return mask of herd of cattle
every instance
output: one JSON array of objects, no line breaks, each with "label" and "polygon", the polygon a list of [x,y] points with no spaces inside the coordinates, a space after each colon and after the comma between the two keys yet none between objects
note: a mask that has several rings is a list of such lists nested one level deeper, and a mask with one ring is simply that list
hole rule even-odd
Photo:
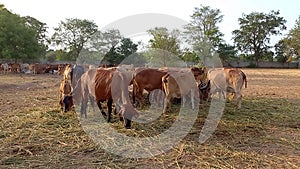
[{"label": "herd of cattle", "polygon": [[[245,74],[242,70],[235,68],[213,68],[209,69],[205,67],[200,68],[196,67],[182,68],[165,67],[159,68],[135,67],[132,65],[123,65],[108,67],[107,65],[96,68],[89,66],[62,64],[55,65],[41,64],[7,64],[5,63],[0,66],[2,72],[22,72],[26,73],[30,72],[34,74],[47,73],[56,73],[63,77],[60,84],[59,103],[62,110],[69,111],[75,105],[80,107],[80,113],[81,117],[87,117],[87,106],[89,101],[92,106],[96,103],[102,114],[106,117],[108,122],[111,120],[112,106],[114,103],[115,107],[114,112],[120,116],[120,120],[123,120],[125,128],[131,128],[131,121],[133,117],[138,117],[139,113],[136,109],[137,106],[144,107],[143,96],[144,90],[152,94],[152,100],[163,105],[163,113],[167,112],[171,105],[172,98],[181,98],[183,107],[187,99],[190,101],[192,109],[202,100],[208,101],[214,97],[221,99],[226,99],[226,93],[231,93],[237,102],[237,108],[241,108],[242,95],[241,91],[243,86],[247,87],[247,79]],[[107,113],[103,110],[102,105],[105,101],[107,105]]]}]

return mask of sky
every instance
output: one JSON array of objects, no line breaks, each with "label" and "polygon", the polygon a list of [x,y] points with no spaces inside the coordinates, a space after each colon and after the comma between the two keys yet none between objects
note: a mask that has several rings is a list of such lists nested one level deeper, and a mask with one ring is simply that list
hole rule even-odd
[{"label": "sky", "polygon": [[[287,21],[286,25],[288,30],[294,27],[295,21],[299,18],[300,14],[299,8],[300,4],[300,0],[291,0],[287,1],[279,0],[182,0],[178,1],[172,0],[95,0],[45,0],[0,0],[0,4],[4,4],[7,9],[22,16],[30,16],[35,18],[42,22],[46,23],[49,28],[49,33],[53,32],[53,28],[58,26],[59,23],[67,18],[72,18],[87,19],[93,21],[101,28],[105,27],[110,24],[122,18],[138,14],[151,13],[164,14],[176,17],[188,22],[190,21],[195,7],[200,7],[200,5],[209,6],[213,9],[220,9],[222,15],[224,15],[223,20],[219,25],[220,30],[224,35],[225,42],[233,44],[231,31],[239,28],[238,22],[238,18],[242,17],[242,14],[248,14],[252,12],[261,12],[268,13],[272,10],[280,10],[280,16],[284,17]],[[145,21],[140,21],[129,27],[134,27],[141,23],[148,24],[146,18]],[[275,37],[271,39],[272,42],[278,41],[281,37]],[[284,34],[288,32],[285,30]]]}]

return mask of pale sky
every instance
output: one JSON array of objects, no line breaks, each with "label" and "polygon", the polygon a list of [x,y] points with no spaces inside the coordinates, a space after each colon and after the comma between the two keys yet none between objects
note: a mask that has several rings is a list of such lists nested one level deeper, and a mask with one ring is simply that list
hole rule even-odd
[{"label": "pale sky", "polygon": [[[223,22],[219,24],[220,30],[225,35],[224,38],[227,43],[231,43],[232,31],[239,28],[238,22],[238,18],[242,16],[242,13],[248,14],[252,12],[263,12],[268,13],[272,10],[280,10],[280,16],[284,17],[287,21],[286,25],[288,30],[294,27],[296,19],[300,16],[300,0],[294,0],[285,1],[281,0],[182,0],[178,1],[174,0],[107,0],[103,1],[97,0],[86,0],[84,1],[76,0],[9,0],[1,0],[0,4],[4,4],[7,9],[22,16],[30,16],[35,18],[42,22],[46,23],[49,28],[50,33],[54,27],[57,27],[59,22],[65,20],[65,18],[75,18],[92,20],[101,28],[121,18],[133,15],[147,13],[154,13],[171,15],[189,22],[195,7],[200,7],[200,4],[209,6],[214,9],[220,9],[223,16],[224,14]],[[279,40],[279,37],[272,39],[272,41]]]}]

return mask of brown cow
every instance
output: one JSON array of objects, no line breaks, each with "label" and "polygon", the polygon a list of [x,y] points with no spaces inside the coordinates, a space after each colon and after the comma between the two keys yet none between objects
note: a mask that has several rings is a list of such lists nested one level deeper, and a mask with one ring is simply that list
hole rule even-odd
[{"label": "brown cow", "polygon": [[[75,94],[74,98],[76,102],[81,102],[81,116],[86,116],[86,110],[88,99],[90,95],[94,97],[96,101],[99,108],[103,115],[106,115],[102,111],[101,102],[107,101],[108,112],[107,114],[107,121],[110,122],[111,118],[112,108],[112,104],[114,100],[116,107],[120,106],[119,115],[123,116],[125,120],[125,128],[131,128],[131,120],[133,116],[137,116],[138,114],[137,112],[130,103],[128,87],[126,76],[121,72],[117,71],[117,69],[110,69],[100,68],[98,69],[91,69],[84,73],[79,80],[77,85],[74,90]],[[78,90],[79,87],[82,90]],[[123,102],[120,104],[119,102]]]},{"label": "brown cow", "polygon": [[48,64],[46,69],[45,72],[45,73],[49,73],[53,74],[57,71],[58,73],[58,69],[59,65],[57,64]]},{"label": "brown cow", "polygon": [[66,65],[63,73],[63,78],[67,80],[71,80],[71,76],[72,66],[70,65]]},{"label": "brown cow", "polygon": [[64,107],[65,108],[64,112],[66,112],[70,110],[71,110],[72,106],[73,106],[72,89],[70,82],[67,80],[63,79],[62,81],[61,79],[60,87],[59,102],[61,109],[62,112]]},{"label": "brown cow", "polygon": [[166,113],[167,110],[170,105],[172,97],[173,98],[182,98],[182,106],[184,107],[185,102],[186,100],[186,96],[190,95],[191,99],[192,109],[195,109],[195,99],[197,104],[198,102],[199,104],[199,93],[197,85],[196,80],[200,74],[196,76],[195,77],[191,70],[187,72],[185,71],[169,71],[167,74],[162,77],[163,88],[166,95],[164,105],[163,113]]},{"label": "brown cow", "polygon": [[[136,68],[134,73],[133,84],[133,101],[136,106],[138,104],[143,108],[142,98],[144,89],[149,93],[154,90],[157,89],[162,89],[162,83],[161,79],[167,72],[163,70],[156,69],[150,68],[146,68],[140,67],[142,68]],[[137,97],[137,103],[135,97]]]},{"label": "brown cow", "polygon": [[20,64],[16,63],[10,63],[9,65],[11,73],[12,72],[17,73],[21,71],[21,67]]},{"label": "brown cow", "polygon": [[47,68],[47,64],[30,64],[29,66],[29,70],[32,71],[33,74],[40,74],[45,73]]},{"label": "brown cow", "polygon": [[58,75],[63,75],[65,68],[68,64],[60,64],[58,65],[58,69],[57,72],[58,70]]}]

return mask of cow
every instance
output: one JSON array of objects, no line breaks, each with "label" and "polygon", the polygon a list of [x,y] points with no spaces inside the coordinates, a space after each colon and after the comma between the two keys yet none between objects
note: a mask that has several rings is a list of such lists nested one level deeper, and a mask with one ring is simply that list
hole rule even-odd
[{"label": "cow", "polygon": [[200,83],[198,85],[199,91],[199,95],[200,101],[204,101],[202,100],[207,101],[209,99],[210,87],[210,80],[206,81],[200,81]]},{"label": "cow", "polygon": [[172,97],[173,98],[182,98],[182,106],[184,107],[185,102],[186,100],[186,96],[190,95],[191,99],[192,109],[195,109],[195,99],[197,104],[198,102],[199,104],[199,93],[197,85],[196,79],[198,79],[198,76],[195,77],[192,71],[169,71],[167,74],[162,77],[162,82],[164,91],[166,96],[165,99],[164,104],[163,113],[166,113],[167,110],[170,106]]},{"label": "cow", "polygon": [[24,63],[20,65],[21,67],[20,66],[21,69],[22,74],[23,73],[27,73],[29,70],[29,64],[28,63]]},{"label": "cow", "polygon": [[64,112],[70,111],[71,109],[74,104],[73,103],[72,88],[70,82],[68,80],[62,79],[60,84],[59,97],[59,102],[61,109],[62,112],[64,108]]},{"label": "cow", "polygon": [[9,65],[11,73],[12,72],[17,73],[21,71],[21,67],[20,64],[16,63],[10,63]]},{"label": "cow", "polygon": [[63,75],[65,68],[68,64],[59,64],[58,66],[58,70],[57,71],[58,75]]},{"label": "cow", "polygon": [[71,76],[72,66],[70,65],[66,65],[63,73],[63,78],[67,80],[71,80]]},{"label": "cow", "polygon": [[[92,96],[95,100],[102,114],[107,117],[107,122],[111,122],[112,105],[114,100],[116,107],[120,107],[118,111],[118,114],[125,119],[124,124],[125,128],[131,128],[131,120],[133,116],[138,116],[137,112],[131,104],[129,96],[128,86],[126,76],[121,72],[116,69],[97,68],[99,69],[91,69],[84,73],[79,80],[77,85],[74,90],[74,94],[75,94],[74,98],[76,103],[81,102],[81,117],[86,117],[86,109],[89,96]],[[101,103],[105,101],[107,102],[108,113],[103,112]]]},{"label": "cow", "polygon": [[[149,93],[154,90],[157,89],[163,90],[162,89],[162,80],[161,80],[164,75],[166,75],[167,71],[151,68],[147,68],[141,67],[135,69],[133,77],[133,95],[132,93],[133,99],[133,101],[136,107],[138,105],[142,108],[143,108],[143,104],[142,99],[144,89]],[[137,101],[136,99],[137,96]]]},{"label": "cow", "polygon": [[80,65],[77,64],[73,65],[73,66],[70,71],[70,76],[72,84],[73,89],[76,85],[78,81],[84,73],[84,67]]},{"label": "cow", "polygon": [[2,65],[1,63],[1,66],[3,70],[4,73],[6,74],[9,70],[9,65],[7,63],[3,63]]},{"label": "cow", "polygon": [[29,70],[34,74],[41,74],[45,73],[47,68],[47,64],[30,64],[29,66]]},{"label": "cow", "polygon": [[46,69],[45,72],[45,73],[49,73],[54,74],[59,71],[58,70],[59,65],[57,64],[48,64]]},{"label": "cow", "polygon": [[247,79],[245,73],[239,69],[235,68],[216,68],[208,71],[206,69],[207,73],[207,77],[210,82],[210,99],[213,94],[218,93],[219,93],[219,98],[223,97],[223,99],[226,99],[226,92],[234,94],[234,98],[237,102],[237,108],[240,109],[241,107],[242,96],[241,91],[244,84],[245,84],[245,88],[247,88]]}]

